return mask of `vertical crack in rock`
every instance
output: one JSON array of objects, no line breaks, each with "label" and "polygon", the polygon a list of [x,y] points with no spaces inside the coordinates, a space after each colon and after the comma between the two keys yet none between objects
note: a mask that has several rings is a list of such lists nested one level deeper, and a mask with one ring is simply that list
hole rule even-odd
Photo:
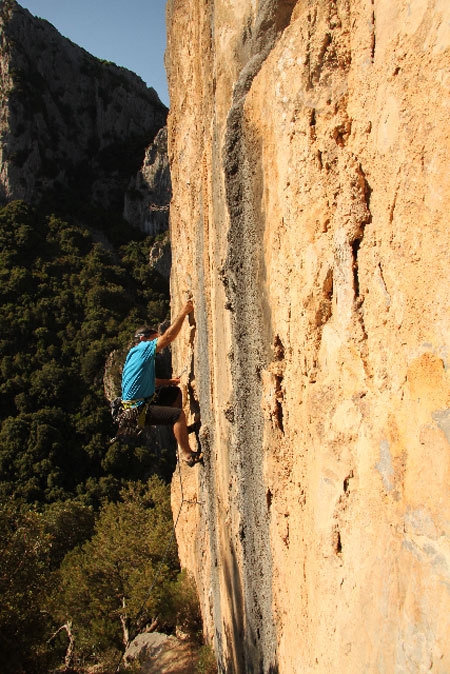
[{"label": "vertical crack in rock", "polygon": [[332,543],[334,551],[336,555],[341,555],[342,553],[342,543],[341,536],[338,523],[336,524],[333,530],[332,535]]},{"label": "vertical crack in rock", "polygon": [[284,396],[282,384],[283,384],[283,375],[274,375],[275,383],[275,425],[284,435],[283,407]]},{"label": "vertical crack in rock", "polygon": [[285,393],[284,380],[285,360],[285,349],[280,337],[277,333],[273,341],[273,358],[267,369],[271,373],[272,379],[272,390],[273,392],[272,403],[270,407],[270,415],[273,429],[278,431],[284,434],[284,415]]},{"label": "vertical crack in rock", "polygon": [[376,40],[376,36],[375,15],[375,11],[374,0],[371,0],[371,56],[371,60],[373,64],[375,58]]},{"label": "vertical crack in rock", "polygon": [[358,299],[360,295],[360,291],[358,271],[358,255],[359,249],[363,236],[363,232],[361,232],[361,235],[354,239],[352,243],[351,242],[353,261],[353,268],[354,290],[355,300],[359,300]]},{"label": "vertical crack in rock", "polygon": [[[246,95],[254,78],[273,47],[279,34],[288,24],[295,3],[291,0],[280,2],[269,0],[262,2],[254,25],[250,57],[243,67],[234,90],[234,100],[227,122],[225,157],[226,198],[230,218],[229,245],[224,271],[226,279],[224,284],[232,314],[233,343],[235,348],[232,369],[235,395],[234,444],[230,452],[231,469],[238,475],[240,501],[237,505],[242,521],[240,540],[243,555],[242,584],[244,611],[242,619],[245,629],[242,635],[242,625],[233,625],[234,634],[230,638],[236,649],[241,648],[242,652],[236,656],[241,671],[258,673],[277,672],[276,636],[272,611],[272,560],[270,544],[268,502],[263,473],[263,433],[264,423],[261,405],[261,372],[270,358],[270,309],[264,293],[265,277],[263,250],[263,217],[260,211],[260,203],[257,156],[253,154],[255,147],[246,135],[243,109]],[[245,35],[249,39],[250,30]]]},{"label": "vertical crack in rock", "polygon": [[[372,216],[370,208],[371,189],[361,165],[357,166],[357,174],[358,190],[361,196],[361,203],[363,207],[363,211],[357,232],[350,244],[352,249],[353,265],[352,263],[353,274],[354,296],[354,304],[356,313],[356,317],[360,327],[362,339],[366,344],[367,340],[367,334],[364,319],[363,307],[364,297],[361,291],[359,273],[359,260],[358,258],[361,244],[363,240],[366,225],[372,221]],[[367,347],[363,346],[361,354],[367,370]]]},{"label": "vertical crack in rock", "polygon": [[317,14],[317,10],[314,8],[313,12],[308,14],[307,18],[308,22],[308,37],[305,52],[305,65],[308,71],[308,89],[313,87],[312,79],[311,66],[312,57],[311,53],[312,37],[314,31],[314,27],[316,20]]},{"label": "vertical crack in rock", "polygon": [[333,270],[330,268],[327,273],[322,285],[322,297],[318,303],[317,309],[315,313],[314,322],[315,327],[319,329],[319,341],[324,326],[330,318],[332,314],[333,281]]}]

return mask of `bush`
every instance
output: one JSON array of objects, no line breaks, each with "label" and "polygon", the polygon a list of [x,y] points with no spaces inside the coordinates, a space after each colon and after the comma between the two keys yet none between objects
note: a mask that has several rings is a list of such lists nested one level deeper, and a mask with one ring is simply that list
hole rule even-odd
[{"label": "bush", "polygon": [[217,674],[218,669],[214,653],[212,649],[209,645],[204,645],[199,649],[198,658],[195,670],[196,674]]},{"label": "bush", "polygon": [[[58,585],[50,600],[50,610],[56,622],[61,624],[72,623],[75,640],[75,656],[82,661],[91,660],[100,654],[113,651],[120,652],[145,625],[168,619],[165,606],[170,600],[172,590],[179,568],[173,532],[173,523],[170,502],[170,488],[155,477],[146,484],[135,483],[122,490],[120,502],[104,504],[98,516],[93,537],[67,554],[60,568]],[[174,623],[175,617],[170,615],[170,620]]]}]

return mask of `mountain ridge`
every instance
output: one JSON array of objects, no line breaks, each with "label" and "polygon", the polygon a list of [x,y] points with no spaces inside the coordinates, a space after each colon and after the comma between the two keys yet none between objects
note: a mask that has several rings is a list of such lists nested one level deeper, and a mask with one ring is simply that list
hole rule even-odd
[{"label": "mountain ridge", "polygon": [[[145,152],[165,125],[168,111],[152,87],[147,87],[139,76],[124,68],[98,59],[60,34],[48,21],[34,17],[14,0],[4,0],[0,12],[0,73],[1,83],[0,106],[0,199],[3,203],[18,199],[35,203],[43,200],[75,206],[77,202],[88,201],[103,209],[123,212],[126,190],[142,166]],[[157,149],[161,153],[161,141]],[[166,161],[166,184],[168,170]]]}]

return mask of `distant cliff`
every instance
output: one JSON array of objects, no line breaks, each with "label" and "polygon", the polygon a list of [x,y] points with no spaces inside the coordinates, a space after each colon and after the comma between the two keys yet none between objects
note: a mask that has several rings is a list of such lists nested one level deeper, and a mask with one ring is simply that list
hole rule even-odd
[{"label": "distant cliff", "polygon": [[177,478],[173,485],[174,512],[184,503],[176,531],[182,563],[196,574],[207,634],[215,647],[221,673],[346,674],[450,673],[450,318],[449,257],[450,149],[449,116],[450,7],[446,0],[272,0],[211,3],[206,0],[169,0],[167,65],[171,103],[168,128],[173,195],[171,211],[173,311],[191,291],[195,302],[191,334],[176,340],[174,358],[176,371],[190,366],[184,382],[191,412],[200,408],[205,466],[183,470],[182,491]]},{"label": "distant cliff", "polygon": [[[103,208],[123,212],[126,191],[128,200],[155,202],[160,210],[170,201],[170,180],[163,137],[152,151],[151,147],[157,133],[166,125],[167,109],[160,101],[155,91],[147,86],[137,75],[113,64],[100,61],[64,37],[48,22],[35,18],[13,0],[3,0],[0,4],[0,201],[5,202],[14,199],[37,202],[43,199],[78,202],[89,200]],[[149,155],[159,154],[158,164],[165,163],[163,180],[159,171],[160,186],[150,185],[150,191],[162,189],[157,200],[142,195],[145,179],[138,194],[135,188],[136,175],[142,166],[146,147]],[[136,207],[129,215],[131,223],[139,226],[149,218]]]},{"label": "distant cliff", "polygon": [[131,178],[125,195],[124,216],[127,221],[137,226],[150,235],[155,235],[168,229],[169,221],[169,206],[171,198],[171,182],[167,151],[167,128],[163,127],[158,133],[154,141],[146,150],[143,164],[138,173]]}]

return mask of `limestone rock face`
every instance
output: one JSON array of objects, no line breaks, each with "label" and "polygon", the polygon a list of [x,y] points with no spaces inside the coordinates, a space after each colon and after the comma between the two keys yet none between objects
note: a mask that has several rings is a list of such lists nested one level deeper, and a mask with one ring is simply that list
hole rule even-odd
[{"label": "limestone rock face", "polygon": [[171,183],[167,152],[167,128],[163,127],[158,133],[154,141],[146,150],[143,164],[136,176],[132,177],[127,191],[125,195],[124,216],[127,221],[153,236],[167,231],[169,224],[169,206],[171,198]]},{"label": "limestone rock face", "polygon": [[360,673],[450,672],[450,388],[449,239],[447,217],[450,194],[449,162],[450,6],[446,0],[336,0],[331,1],[169,0],[167,65],[171,102],[168,137],[173,193],[171,209],[172,285],[175,312],[191,292],[196,306],[190,329],[174,345],[174,369],[189,368],[184,380],[188,412],[201,411],[205,467],[182,468],[182,480],[173,480],[173,501],[181,560],[197,579],[207,635],[216,650],[220,672]]},{"label": "limestone rock face", "polygon": [[45,197],[71,194],[74,201],[90,199],[103,208],[123,211],[124,195],[131,177],[135,176],[142,164],[145,147],[150,146],[159,130],[165,126],[167,111],[152,88],[148,88],[140,78],[126,69],[98,60],[59,34],[50,23],[35,18],[13,0],[3,0],[0,6],[0,198],[3,202],[18,199],[35,202]]}]

